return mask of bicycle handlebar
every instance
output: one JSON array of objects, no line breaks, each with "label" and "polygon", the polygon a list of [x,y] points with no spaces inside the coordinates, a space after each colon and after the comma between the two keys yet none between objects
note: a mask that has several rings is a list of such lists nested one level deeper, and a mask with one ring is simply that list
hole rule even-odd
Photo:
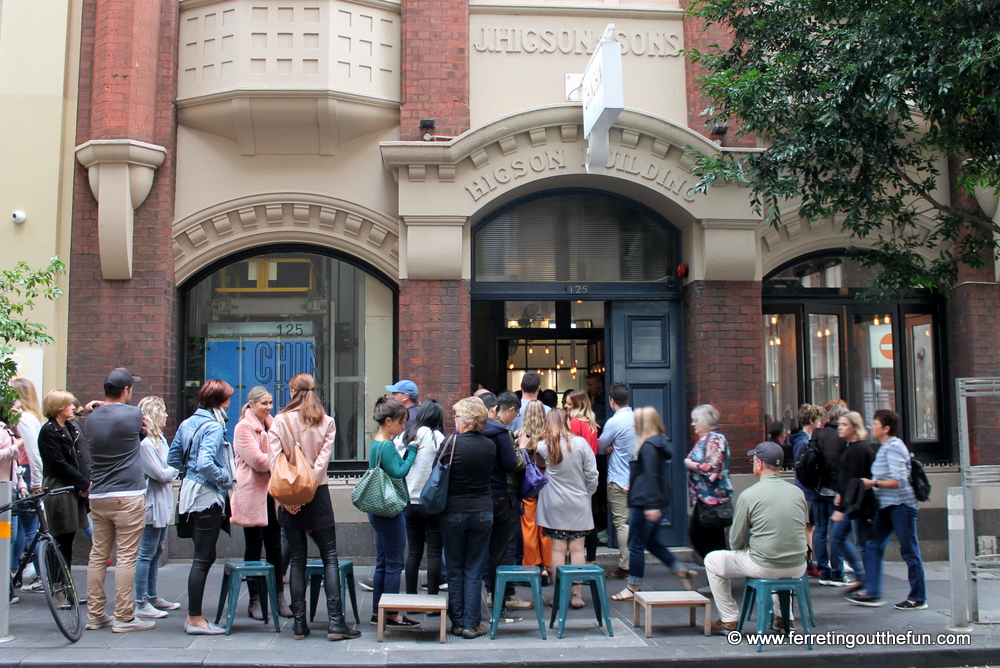
[{"label": "bicycle handlebar", "polygon": [[0,506],[0,513],[10,511],[16,506],[26,503],[39,501],[47,496],[58,495],[68,493],[75,491],[75,487],[71,486],[49,489],[44,489],[39,493],[29,495],[19,499],[12,500],[11,503]]}]

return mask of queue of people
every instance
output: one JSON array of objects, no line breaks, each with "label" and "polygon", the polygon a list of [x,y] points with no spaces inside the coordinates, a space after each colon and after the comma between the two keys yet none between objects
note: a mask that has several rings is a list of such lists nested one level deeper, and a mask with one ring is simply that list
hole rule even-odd
[{"label": "queue of people", "polygon": [[[359,637],[344,620],[334,513],[326,484],[337,424],[325,411],[312,375],[299,374],[289,381],[290,401],[273,416],[274,399],[264,386],[249,390],[230,443],[226,431],[234,389],[222,379],[207,380],[198,393],[198,410],[180,423],[170,444],[164,432],[168,417],[163,399],[151,395],[131,407],[134,386],[142,380],[121,367],[106,376],[104,401],[90,402],[84,428],[77,422],[79,402],[64,390],[51,390],[40,405],[30,381],[16,380],[18,429],[0,428],[0,480],[12,480],[19,491],[72,485],[77,494],[53,497],[44,503],[49,526],[68,562],[77,532],[93,535],[87,577],[88,631],[109,627],[116,633],[146,630],[181,606],[158,592],[158,564],[175,510],[178,536],[193,540],[184,629],[190,635],[220,635],[225,630],[204,618],[201,601],[220,535],[231,523],[243,528],[245,560],[272,563],[279,582],[290,584],[290,605],[279,585],[279,614],[292,618],[295,639],[310,636],[305,605],[307,536],[316,544],[324,566],[329,641]],[[374,407],[369,467],[398,482],[405,499],[397,512],[369,512],[377,547],[371,624],[377,624],[379,602],[383,594],[416,593],[420,566],[426,553],[428,594],[447,590],[451,634],[472,639],[488,632],[481,616],[481,592],[503,597],[502,616],[533,607],[513,590],[491,591],[497,566],[514,563],[541,567],[545,584],[559,565],[592,563],[596,555],[595,493],[605,492],[619,546],[618,562],[606,577],[628,581],[613,600],[631,600],[643,585],[647,550],[674,573],[682,589],[695,589],[698,570],[676,558],[660,535],[661,519],[671,500],[669,465],[673,457],[661,415],[652,407],[631,408],[628,386],[615,382],[607,394],[612,414],[604,425],[598,422],[591,392],[566,392],[562,409],[542,404],[539,376],[529,371],[521,382],[522,394],[480,392],[451,406],[452,435],[445,436],[446,411],[436,400],[419,401],[416,382],[405,380],[390,386]],[[875,411],[869,433],[881,446],[874,452],[862,416],[837,400],[824,407],[802,405],[795,432],[776,434],[747,453],[757,483],[736,498],[730,478],[730,444],[719,429],[720,414],[712,405],[699,405],[690,413],[696,442],[683,460],[688,482],[690,542],[704,566],[720,617],[713,627],[719,634],[733,630],[739,613],[730,586],[734,577],[817,577],[820,585],[849,587],[847,600],[861,606],[883,606],[881,575],[885,546],[895,533],[909,573],[910,593],[897,609],[918,610],[927,608],[922,561],[916,532],[917,504],[909,477],[911,454],[898,436],[899,415],[886,409]],[[279,458],[309,469],[317,485],[310,501],[285,503],[269,494],[270,477]],[[446,457],[448,465],[447,500],[441,513],[424,507],[421,494],[436,465]],[[815,480],[786,482],[780,472],[807,449],[824,463]],[[36,529],[26,515],[13,525],[12,565]],[[114,613],[106,611],[105,576],[113,546],[117,554]],[[548,482],[524,498],[519,482],[527,466],[537,466]],[[262,620],[261,591],[250,585],[247,615]],[[421,622],[390,611],[387,626],[415,629]],[[587,605],[575,585],[569,605],[577,609]],[[607,478],[603,491],[598,457],[607,457]],[[31,592],[38,585],[26,581],[21,591]],[[178,504],[172,492],[179,478]]]}]

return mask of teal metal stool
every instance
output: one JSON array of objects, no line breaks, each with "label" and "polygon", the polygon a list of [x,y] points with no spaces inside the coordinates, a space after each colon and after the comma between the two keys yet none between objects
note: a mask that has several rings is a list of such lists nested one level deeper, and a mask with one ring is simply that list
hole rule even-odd
[{"label": "teal metal stool", "polygon": [[[325,570],[322,560],[307,561],[306,570],[306,580],[309,585],[310,601],[310,621],[314,620],[316,612]],[[349,594],[354,613],[356,623],[360,623],[354,577],[353,562],[349,560],[339,560],[339,565],[341,596],[343,604],[345,590]],[[346,604],[344,608],[346,613]]]},{"label": "teal metal stool", "polygon": [[598,626],[604,625],[609,637],[614,637],[610,614],[609,603],[605,583],[605,573],[603,568],[597,565],[563,565],[556,569],[552,615],[549,627],[552,628],[558,617],[559,625],[557,637],[561,639],[563,635],[574,581],[586,583],[590,585]]},{"label": "teal metal stool", "polygon": [[[809,587],[808,576],[804,574],[803,578],[779,579],[769,579],[747,578],[737,631],[742,631],[743,626],[753,613],[756,606],[758,636],[765,634],[771,625],[774,612],[772,594],[778,595],[784,630],[786,634],[790,631],[790,622],[791,598],[793,594],[797,598],[804,631],[807,636],[808,649],[814,649],[808,634],[810,634],[810,622],[814,627],[816,624]],[[758,653],[762,650],[762,641],[758,637],[757,648]]]},{"label": "teal metal stool", "polygon": [[265,626],[268,622],[269,602],[275,632],[281,632],[278,614],[277,592],[274,566],[264,561],[248,561],[246,562],[229,562],[225,564],[222,583],[220,591],[218,610],[215,623],[218,624],[228,604],[225,634],[230,635],[238,605],[241,583],[245,580],[255,579],[259,587],[266,587],[267,596],[261,595],[260,599]]},{"label": "teal metal stool", "polygon": [[542,609],[543,605],[541,590],[541,572],[538,566],[498,566],[495,578],[492,617],[490,631],[490,639],[495,640],[506,587],[509,584],[530,586],[539,629],[542,639],[547,639]]}]

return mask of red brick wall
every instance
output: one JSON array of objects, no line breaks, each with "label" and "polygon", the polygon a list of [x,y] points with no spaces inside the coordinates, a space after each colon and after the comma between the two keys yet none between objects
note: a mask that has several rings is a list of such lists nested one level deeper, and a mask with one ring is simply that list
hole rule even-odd
[{"label": "red brick wall", "polygon": [[[174,419],[177,384],[179,322],[173,268],[171,224],[173,218],[175,125],[172,105],[176,96],[176,61],[178,6],[174,0],[87,0],[83,13],[77,143],[99,138],[127,138],[154,143],[167,148],[166,160],[156,172],[151,193],[134,215],[133,280],[108,282],[101,277],[97,221],[97,205],[88,183],[86,170],[77,164],[74,186],[73,239],[70,261],[68,388],[84,401],[103,396],[103,378],[109,370],[122,364],[144,379],[136,398],[154,393],[163,396]],[[119,85],[126,73],[128,84]]]},{"label": "red brick wall", "polygon": [[399,287],[399,378],[411,379],[419,385],[421,399],[437,399],[445,409],[447,422],[451,421],[451,406],[459,399],[470,395],[472,371],[471,360],[471,301],[469,281],[449,280],[402,280]]},{"label": "red brick wall", "polygon": [[[706,117],[700,115],[703,110],[711,106],[710,100],[701,94],[696,78],[704,76],[706,71],[699,65],[691,63],[689,59],[686,63],[686,84],[688,115],[688,126],[693,130],[713,140],[720,139],[710,134],[715,125],[706,125]],[[686,16],[684,20],[684,42],[687,49],[697,48],[703,51],[709,51],[710,45],[717,44],[725,50],[731,43],[728,29],[718,24],[706,28],[704,21],[699,18]],[[742,138],[737,138],[738,123],[730,120],[728,132],[722,140],[722,146],[756,147],[756,140],[752,134]],[[686,8],[690,4],[690,0],[680,0],[681,8]]]},{"label": "red brick wall", "polygon": [[745,453],[765,437],[763,424],[764,380],[763,320],[760,282],[716,281],[697,281],[686,285],[684,294],[686,395],[688,412],[699,404],[712,404],[720,413],[720,430],[728,439],[731,450],[731,471],[735,473],[751,472]]},{"label": "red brick wall", "polygon": [[402,0],[401,9],[402,37],[401,140],[415,140],[423,136],[418,127],[421,119],[435,119],[436,127],[432,134],[450,136],[461,134],[470,128],[469,91],[469,13],[468,0]]}]

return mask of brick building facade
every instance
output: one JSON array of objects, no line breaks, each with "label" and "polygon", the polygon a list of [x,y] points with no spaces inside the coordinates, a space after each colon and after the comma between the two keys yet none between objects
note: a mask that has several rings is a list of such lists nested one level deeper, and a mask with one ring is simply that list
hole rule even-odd
[{"label": "brick building facade", "polygon": [[[810,226],[788,217],[780,230],[765,229],[751,211],[744,191],[731,185],[694,197],[684,152],[732,150],[703,123],[695,70],[678,51],[722,41],[669,2],[497,3],[335,0],[90,0],[84,1],[77,142],[82,150],[74,187],[67,385],[83,396],[97,395],[105,371],[123,364],[146,379],[142,392],[164,395],[172,415],[183,418],[200,381],[225,373],[241,394],[259,382],[281,389],[292,371],[313,371],[344,436],[335,454],[340,469],[365,458],[371,405],[385,385],[405,377],[419,382],[422,396],[449,406],[484,378],[501,391],[538,360],[521,356],[537,347],[587,351],[586,364],[555,357],[543,369],[557,390],[582,386],[587,370],[628,382],[665,411],[679,454],[691,443],[686,414],[697,404],[715,403],[734,451],[733,472],[749,472],[739,453],[763,438],[767,421],[784,419],[800,403],[842,396],[863,411],[890,404],[905,414],[906,434],[929,461],[956,461],[951,389],[955,376],[1000,374],[993,317],[1000,294],[993,269],[963,279],[944,303],[929,298],[873,310],[851,301],[848,272],[838,261],[847,240],[833,224]],[[626,106],[610,135],[611,153],[604,175],[587,173],[580,104],[565,79],[582,73],[604,27],[613,22],[623,53]],[[666,232],[655,241],[620,220],[591,220],[572,203],[579,195]],[[566,237],[547,257],[532,256],[532,232],[487,249],[487,238],[501,226]],[[660,336],[662,359],[631,345],[643,336]],[[998,463],[1000,451],[984,443],[975,450],[975,463]],[[337,518],[364,523],[341,498]],[[836,342],[820,351],[814,338]],[[510,261],[491,275],[496,259]]]}]

